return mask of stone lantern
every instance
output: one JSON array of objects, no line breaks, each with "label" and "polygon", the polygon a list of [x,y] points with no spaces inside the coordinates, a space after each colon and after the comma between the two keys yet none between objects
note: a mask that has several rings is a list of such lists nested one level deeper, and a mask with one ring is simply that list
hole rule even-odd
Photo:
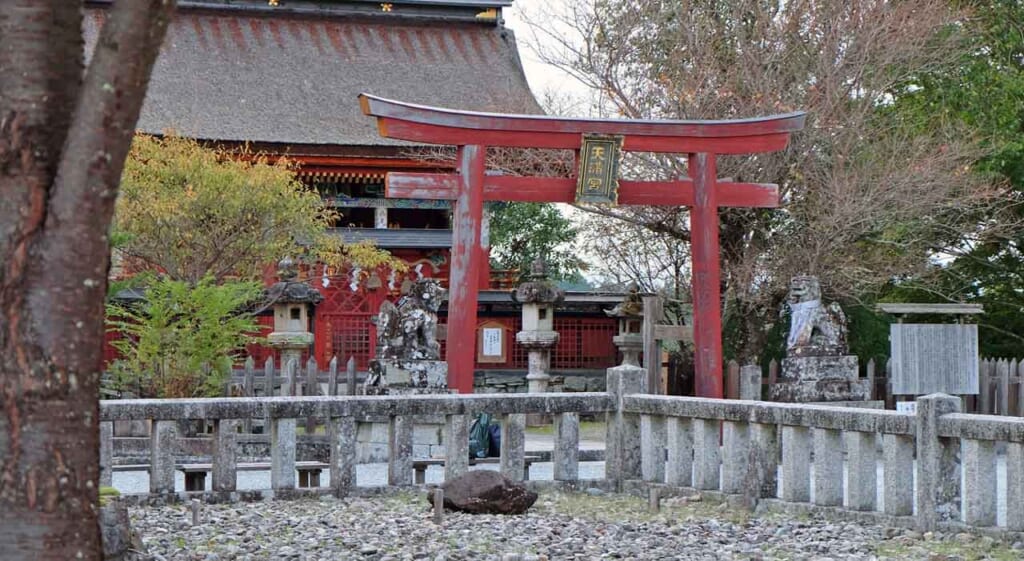
[{"label": "stone lantern", "polygon": [[613,342],[623,354],[623,365],[639,366],[638,356],[643,346],[642,326],[643,320],[643,301],[636,283],[632,283],[629,288],[629,292],[624,300],[612,309],[605,312],[609,317],[614,317],[618,319],[618,334],[613,338]]},{"label": "stone lantern", "polygon": [[278,263],[278,282],[264,291],[264,298],[272,307],[274,315],[274,331],[268,335],[268,345],[281,350],[282,370],[292,359],[298,365],[301,360],[302,352],[313,344],[313,335],[309,330],[309,320],[313,307],[323,300],[323,296],[309,284],[297,280],[297,265],[290,257],[286,257]]},{"label": "stone lantern", "polygon": [[528,351],[528,392],[533,393],[546,393],[550,378],[549,370],[551,349],[557,344],[560,335],[553,329],[554,311],[555,305],[564,299],[564,291],[548,278],[547,264],[539,258],[531,264],[531,271],[527,281],[519,285],[513,295],[513,299],[522,305],[522,330],[516,334],[516,342]]}]

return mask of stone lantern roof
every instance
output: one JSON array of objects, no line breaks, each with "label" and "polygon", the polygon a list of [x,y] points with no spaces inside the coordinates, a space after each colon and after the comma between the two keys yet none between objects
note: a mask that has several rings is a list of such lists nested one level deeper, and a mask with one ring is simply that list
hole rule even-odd
[{"label": "stone lantern roof", "polygon": [[279,281],[264,291],[264,300],[268,305],[281,304],[309,304],[315,306],[323,300],[323,295],[309,284],[297,280],[298,273],[296,264],[290,257],[286,257],[278,263],[278,275]]},{"label": "stone lantern roof", "polygon": [[527,281],[520,284],[512,295],[515,301],[521,303],[553,304],[561,302],[565,299],[565,292],[553,281],[549,279],[546,262],[539,257],[531,264],[530,273]]}]

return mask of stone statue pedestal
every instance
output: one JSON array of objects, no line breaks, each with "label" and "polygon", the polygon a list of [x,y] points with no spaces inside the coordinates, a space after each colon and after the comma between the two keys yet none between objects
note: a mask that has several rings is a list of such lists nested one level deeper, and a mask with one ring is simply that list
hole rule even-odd
[{"label": "stone statue pedestal", "polygon": [[365,388],[366,395],[413,395],[451,393],[448,387],[447,363],[439,360],[430,360],[387,358],[371,360],[369,366],[370,378],[375,378],[380,381],[375,385],[370,385]]},{"label": "stone statue pedestal", "polygon": [[771,401],[802,403],[815,402],[864,401],[870,399],[870,387],[867,379],[859,380],[858,357],[851,355],[839,356],[798,356],[783,359],[779,380],[770,390]]}]

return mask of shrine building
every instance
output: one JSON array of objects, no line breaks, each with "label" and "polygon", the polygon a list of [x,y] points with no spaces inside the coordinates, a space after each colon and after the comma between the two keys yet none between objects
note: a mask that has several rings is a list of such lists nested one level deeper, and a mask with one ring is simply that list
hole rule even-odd
[{"label": "shrine building", "polygon": [[[352,355],[362,371],[375,353],[375,328],[369,320],[385,299],[397,299],[403,284],[422,277],[440,278],[447,287],[452,239],[450,201],[384,198],[384,174],[394,171],[453,172],[455,161],[437,157],[437,149],[381,137],[374,120],[362,114],[357,96],[363,92],[418,104],[484,112],[535,114],[543,112],[527,85],[512,29],[505,28],[502,12],[513,0],[398,0],[384,3],[374,0],[181,0],[158,58],[137,129],[156,136],[167,131],[230,149],[244,146],[272,157],[285,156],[299,164],[299,179],[317,190],[340,215],[332,233],[349,241],[369,239],[409,265],[407,274],[313,267],[308,276],[325,298],[311,319],[315,342],[311,353],[323,367],[336,355],[342,362]],[[595,372],[616,364],[615,321],[602,313],[622,297],[570,291],[556,314],[555,327],[562,337],[552,356],[552,374]],[[526,372],[526,352],[515,345],[515,334],[520,328],[520,309],[510,296],[516,277],[508,271],[491,271],[486,266],[479,276],[478,327],[503,327],[502,355],[484,356],[477,349],[476,378]],[[88,0],[85,27],[87,50],[92,48],[110,1]],[[258,361],[273,353],[272,349],[253,349]]]}]

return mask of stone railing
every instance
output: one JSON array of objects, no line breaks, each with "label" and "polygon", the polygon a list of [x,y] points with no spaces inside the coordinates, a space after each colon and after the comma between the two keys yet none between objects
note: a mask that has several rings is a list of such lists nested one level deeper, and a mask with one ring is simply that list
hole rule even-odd
[{"label": "stone railing", "polygon": [[175,439],[179,420],[205,420],[213,426],[211,474],[213,495],[226,500],[236,491],[238,464],[236,460],[238,424],[247,419],[270,419],[270,486],[276,498],[296,493],[296,442],[298,419],[316,418],[325,420],[329,443],[330,491],[340,496],[348,494],[355,482],[357,421],[367,418],[388,418],[388,485],[410,485],[414,482],[413,457],[413,428],[416,418],[444,416],[445,422],[445,478],[454,477],[469,469],[468,430],[472,416],[483,411],[500,417],[502,430],[500,470],[512,479],[523,479],[525,458],[525,415],[535,413],[552,415],[555,421],[555,444],[552,454],[554,478],[561,481],[577,480],[579,457],[579,413],[602,413],[611,410],[612,400],[607,393],[575,393],[563,394],[380,396],[233,398],[101,401],[101,485],[112,484],[113,459],[113,421],[152,420],[148,471],[150,495],[175,495]]},{"label": "stone railing", "polygon": [[[738,495],[749,505],[761,500],[876,514],[882,521],[927,530],[960,526],[961,516],[967,526],[993,528],[997,520],[997,442],[1006,443],[1005,530],[1024,531],[1024,419],[960,414],[960,398],[937,394],[917,399],[917,413],[811,405],[634,395],[623,398],[620,413],[640,444],[634,449],[622,478]],[[879,478],[883,507],[878,505]]]},{"label": "stone railing", "polygon": [[[236,493],[235,426],[242,419],[270,418],[271,491],[278,497],[304,493],[296,488],[296,420],[314,417],[325,420],[330,444],[330,487],[319,491],[345,495],[354,489],[356,429],[359,418],[388,418],[388,485],[413,485],[412,425],[421,416],[444,416],[445,479],[468,470],[468,424],[474,413],[488,412],[502,419],[500,470],[512,479],[523,480],[525,414],[548,414],[554,417],[553,479],[557,483],[575,484],[579,478],[579,413],[608,413],[604,487],[628,491],[658,489],[662,496],[694,489],[751,506],[762,503],[770,508],[825,510],[923,530],[972,527],[1024,532],[1024,419],[961,414],[959,398],[938,394],[917,399],[917,414],[857,408],[646,395],[646,371],[629,365],[608,369],[608,393],[262,398],[106,401],[101,403],[101,472],[105,484],[111,484],[113,420],[151,420],[150,495],[174,496],[175,459],[171,452],[177,420],[204,419],[213,423],[212,495]],[[1005,494],[997,496],[997,446],[1005,449]],[[997,504],[1005,502],[1005,524],[996,528]]]}]

